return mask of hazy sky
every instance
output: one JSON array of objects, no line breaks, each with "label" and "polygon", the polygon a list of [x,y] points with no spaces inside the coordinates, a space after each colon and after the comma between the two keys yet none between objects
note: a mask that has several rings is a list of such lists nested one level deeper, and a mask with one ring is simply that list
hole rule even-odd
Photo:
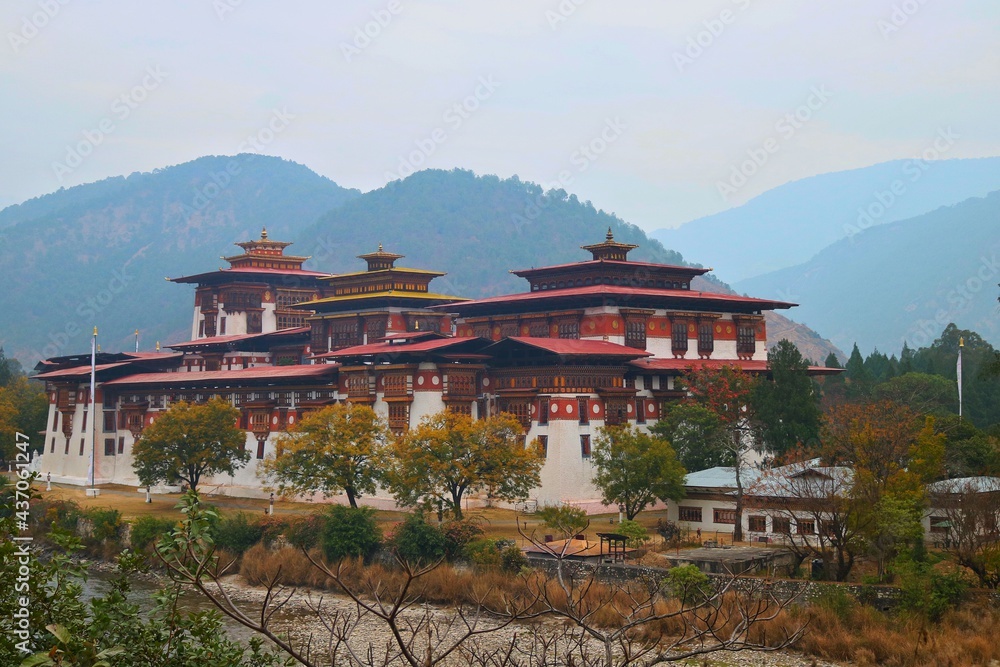
[{"label": "hazy sky", "polygon": [[557,185],[650,231],[723,209],[792,179],[933,152],[935,136],[947,128],[959,138],[942,157],[1000,156],[1000,4],[994,0],[794,0],[621,0],[385,1],[347,2],[236,0],[5,0],[0,7],[0,128],[0,206],[80,183],[177,164],[200,156],[254,150],[300,162],[344,186],[372,190],[414,167],[463,168]]}]

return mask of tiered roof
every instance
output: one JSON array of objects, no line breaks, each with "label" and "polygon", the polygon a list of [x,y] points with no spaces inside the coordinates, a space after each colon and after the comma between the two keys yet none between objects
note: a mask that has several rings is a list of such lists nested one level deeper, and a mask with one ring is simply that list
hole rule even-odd
[{"label": "tiered roof", "polygon": [[221,268],[215,271],[176,278],[167,279],[177,283],[193,283],[201,285],[212,285],[236,282],[273,282],[276,276],[292,275],[303,280],[305,284],[313,286],[317,279],[329,277],[331,274],[301,269],[302,265],[310,257],[302,256],[286,255],[284,251],[291,243],[271,240],[268,236],[267,229],[263,227],[260,239],[235,244],[243,249],[243,253],[222,258],[230,264],[230,268]]}]

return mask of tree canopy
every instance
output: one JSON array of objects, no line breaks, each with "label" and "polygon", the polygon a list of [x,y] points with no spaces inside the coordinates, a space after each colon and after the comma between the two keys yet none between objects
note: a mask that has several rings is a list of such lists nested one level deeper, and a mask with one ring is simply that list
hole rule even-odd
[{"label": "tree canopy", "polygon": [[477,420],[468,415],[447,410],[423,418],[418,426],[395,441],[393,466],[388,477],[389,485],[398,503],[404,506],[421,506],[429,510],[440,504],[450,510],[457,520],[462,518],[461,502],[466,492],[474,490],[486,490],[491,498],[503,500],[517,500],[525,498],[540,482],[539,474],[543,461],[535,449],[522,444],[524,430],[515,416],[504,413]]},{"label": "tree canopy", "polygon": [[684,496],[684,480],[686,471],[677,458],[675,451],[666,440],[643,432],[629,425],[601,427],[592,453],[595,470],[594,483],[601,490],[604,503],[623,506],[626,517],[630,520],[654,501],[678,500]]},{"label": "tree canopy", "polygon": [[260,475],[276,483],[278,491],[283,494],[297,495],[321,492],[328,497],[335,494],[345,493],[351,506],[357,508],[357,498],[375,493],[378,481],[382,479],[386,465],[389,431],[384,421],[368,405],[336,404],[306,415],[291,429],[277,438],[275,456],[264,460],[260,468]]},{"label": "tree canopy", "polygon": [[821,416],[818,391],[808,375],[809,364],[803,357],[795,345],[788,340],[781,340],[768,351],[768,363],[771,377],[762,379],[755,383],[751,397],[759,424],[762,444],[767,451],[779,457],[796,448],[817,442],[820,428]]},{"label": "tree canopy", "polygon": [[221,474],[232,474],[248,462],[250,455],[246,447],[246,433],[236,426],[240,416],[240,412],[223,399],[216,397],[203,404],[178,402],[161,414],[145,429],[133,448],[135,470],[142,485],[151,485],[161,481],[169,483],[186,482],[194,491],[203,477]]}]

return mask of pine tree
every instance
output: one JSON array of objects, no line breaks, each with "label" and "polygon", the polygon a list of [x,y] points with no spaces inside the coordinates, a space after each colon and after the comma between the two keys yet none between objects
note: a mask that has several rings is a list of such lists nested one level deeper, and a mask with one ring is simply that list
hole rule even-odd
[{"label": "pine tree", "polygon": [[770,380],[760,382],[755,385],[752,399],[760,426],[764,446],[778,457],[799,446],[812,447],[817,445],[821,416],[818,393],[808,374],[808,364],[794,344],[783,339],[768,352],[768,363],[771,374]]}]

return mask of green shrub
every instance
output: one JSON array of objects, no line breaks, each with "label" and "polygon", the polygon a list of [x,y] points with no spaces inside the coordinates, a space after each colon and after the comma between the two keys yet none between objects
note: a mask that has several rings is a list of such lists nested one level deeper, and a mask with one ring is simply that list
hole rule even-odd
[{"label": "green shrub", "polygon": [[500,554],[501,564],[501,569],[505,572],[515,574],[519,572],[529,564],[524,553],[514,544],[503,549]]},{"label": "green shrub", "polygon": [[283,534],[290,545],[297,548],[309,550],[317,546],[324,524],[324,517],[322,512],[314,512],[308,515],[293,518],[286,524]]},{"label": "green shrub", "polygon": [[101,544],[119,540],[124,526],[120,512],[116,509],[94,508],[84,512],[82,516],[91,523],[91,533],[90,538],[93,542]]},{"label": "green shrub", "polygon": [[894,570],[899,576],[899,586],[901,590],[901,608],[903,612],[923,616],[933,622],[939,621],[945,612],[958,606],[964,598],[970,585],[960,570],[941,571],[930,561],[897,560]]},{"label": "green shrub", "polygon": [[262,540],[264,531],[259,522],[244,512],[240,512],[234,515],[222,518],[213,530],[213,537],[217,548],[223,549],[236,555],[241,555],[253,546]]},{"label": "green shrub", "polygon": [[474,520],[464,519],[466,520],[455,520],[445,523],[442,529],[445,540],[445,556],[448,561],[453,561],[465,555],[466,546],[484,535],[484,531],[479,522]]},{"label": "green shrub", "polygon": [[499,568],[501,565],[501,552],[495,541],[487,538],[483,538],[470,541],[465,547],[463,555],[468,561],[481,568]]},{"label": "green shrub", "polygon": [[669,595],[687,606],[702,604],[711,597],[713,590],[711,582],[707,575],[696,566],[691,564],[670,568],[663,580],[664,587]]},{"label": "green shrub", "polygon": [[545,506],[536,513],[536,518],[540,519],[550,530],[561,538],[570,538],[586,530],[590,522],[585,511],[577,507],[567,505]]},{"label": "green shrub", "polygon": [[849,621],[857,611],[857,601],[843,586],[832,584],[821,585],[819,592],[813,599],[813,604],[834,614],[842,621]]},{"label": "green shrub", "polygon": [[399,558],[411,564],[428,564],[442,559],[445,555],[445,538],[443,532],[437,527],[427,523],[422,514],[410,514],[403,523],[398,526],[392,538],[390,546]]},{"label": "green shrub", "polygon": [[340,505],[332,505],[322,514],[321,546],[328,561],[337,561],[351,557],[359,557],[369,560],[382,544],[382,534],[376,522],[374,510],[366,507],[356,508]]},{"label": "green shrub", "polygon": [[156,544],[160,537],[172,531],[177,523],[170,519],[157,517],[150,515],[139,516],[131,525],[131,548],[138,552],[148,551],[151,546]]},{"label": "green shrub", "polygon": [[49,500],[44,498],[31,503],[30,515],[39,532],[45,532],[54,527],[61,530],[75,533],[78,520],[82,515],[81,509],[75,501],[69,500]]},{"label": "green shrub", "polygon": [[616,532],[629,538],[626,545],[632,548],[642,548],[648,539],[648,531],[643,525],[633,520],[623,520],[619,525]]}]

